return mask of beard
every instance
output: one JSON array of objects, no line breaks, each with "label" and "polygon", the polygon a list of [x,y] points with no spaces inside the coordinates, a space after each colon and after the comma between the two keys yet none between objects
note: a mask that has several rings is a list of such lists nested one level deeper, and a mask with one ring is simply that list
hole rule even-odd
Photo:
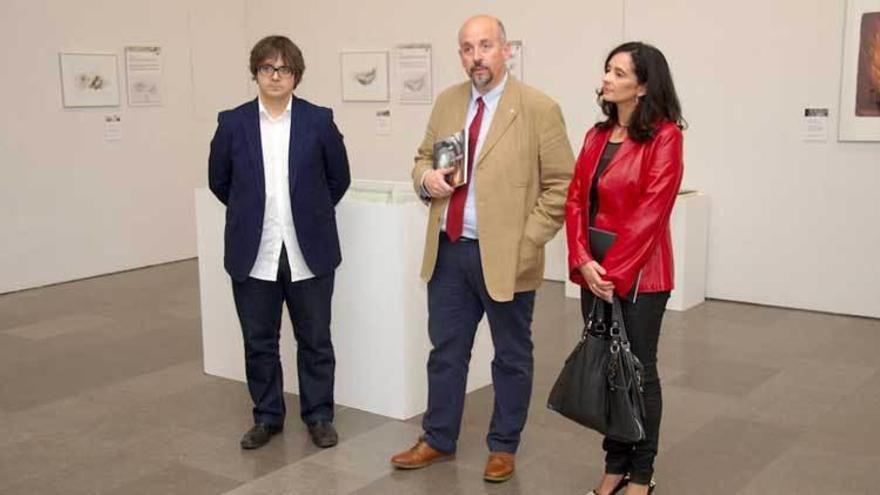
[{"label": "beard", "polygon": [[[493,75],[491,71],[486,67],[482,65],[475,65],[469,70],[469,75],[472,82],[476,88],[480,89],[485,87],[490,84],[493,80]],[[476,70],[482,68],[486,71],[478,73]]]}]

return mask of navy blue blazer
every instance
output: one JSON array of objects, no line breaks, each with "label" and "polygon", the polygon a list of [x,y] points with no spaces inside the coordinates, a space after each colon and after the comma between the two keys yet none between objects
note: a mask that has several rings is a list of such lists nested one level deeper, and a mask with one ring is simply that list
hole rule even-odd
[{"label": "navy blue blazer", "polygon": [[[333,121],[332,110],[314,105],[294,96],[291,105],[291,133],[289,155],[289,186],[293,220],[299,245],[308,268],[317,276],[328,275],[342,262],[335,216],[335,208],[350,184],[349,164],[342,136]],[[217,129],[211,142],[208,172],[210,189],[226,207],[225,247],[224,264],[226,270],[235,281],[247,279],[256,259],[261,239],[265,205],[265,185],[258,103],[256,99],[234,109],[220,112]]]}]

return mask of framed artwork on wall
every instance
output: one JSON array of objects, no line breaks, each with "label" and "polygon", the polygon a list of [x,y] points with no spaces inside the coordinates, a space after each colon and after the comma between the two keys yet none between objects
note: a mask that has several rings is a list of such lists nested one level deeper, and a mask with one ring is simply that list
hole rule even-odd
[{"label": "framed artwork on wall", "polygon": [[128,102],[129,106],[162,106],[162,49],[158,46],[126,46],[125,51],[125,62]]},{"label": "framed artwork on wall", "polygon": [[517,80],[524,81],[523,58],[523,42],[520,40],[511,40],[509,43],[511,51],[511,56],[506,62],[507,67]]},{"label": "framed artwork on wall", "polygon": [[427,43],[399,44],[394,51],[394,70],[396,91],[394,91],[395,99],[398,103],[407,104],[431,104],[433,100],[432,75],[432,45]]},{"label": "framed artwork on wall", "polygon": [[880,141],[880,0],[848,0],[844,40],[844,55],[842,68],[838,138],[841,141]]},{"label": "framed artwork on wall", "polygon": [[362,52],[341,52],[342,101],[388,101],[389,97],[388,64],[388,51]]},{"label": "framed artwork on wall", "polygon": [[68,108],[77,107],[93,107],[120,106],[120,97],[117,67],[117,56],[113,54],[85,53],[59,53],[59,59],[60,63],[63,106]]}]

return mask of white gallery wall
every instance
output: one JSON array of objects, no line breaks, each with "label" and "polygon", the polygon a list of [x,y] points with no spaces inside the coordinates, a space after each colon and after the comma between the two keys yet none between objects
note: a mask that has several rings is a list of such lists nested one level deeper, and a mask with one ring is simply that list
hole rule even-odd
[{"label": "white gallery wall", "polygon": [[[707,295],[717,298],[878,317],[880,313],[880,220],[880,143],[839,143],[836,138],[845,11],[844,1],[810,0],[720,2],[627,0],[627,31],[629,35],[654,41],[669,52],[691,129],[687,136],[687,185],[708,191],[711,203]],[[831,108],[831,132],[827,142],[806,142],[801,139],[804,107]]]},{"label": "white gallery wall", "polygon": [[[0,84],[4,114],[0,130],[0,293],[8,291],[195,256],[193,188],[206,184],[205,160],[217,110],[234,106],[254,94],[246,70],[247,51],[256,40],[269,33],[288,34],[304,51],[307,69],[298,94],[333,109],[347,143],[355,178],[407,180],[415,149],[422,136],[431,106],[341,102],[339,52],[343,50],[389,50],[399,43],[427,42],[433,44],[434,94],[463,78],[456,51],[456,31],[465,17],[483,11],[503,18],[510,38],[524,40],[525,81],[547,92],[561,104],[574,148],[597,117],[593,96],[606,52],[624,39],[640,39],[657,44],[669,58],[687,118],[685,187],[705,190],[711,202],[708,284],[709,297],[880,317],[880,221],[880,143],[838,143],[836,129],[844,19],[844,1],[726,2],[687,0],[544,1],[466,1],[427,2],[324,0],[158,0],[147,3],[121,1],[5,0],[0,7],[0,37],[5,75]],[[120,84],[124,84],[123,49],[126,44],[155,44],[163,46],[165,105],[155,108],[62,109],[58,72],[58,51],[114,52],[119,56]],[[831,108],[831,134],[827,142],[809,143],[800,140],[803,107]],[[123,117],[123,140],[112,144],[103,140],[103,116],[116,113]],[[375,111],[391,108],[392,135],[376,136]]]},{"label": "white gallery wall", "polygon": [[[195,256],[194,187],[205,183],[207,142],[213,131],[217,109],[247,97],[248,81],[241,69],[248,50],[244,32],[244,0],[155,0],[150,2],[79,0],[4,0],[0,9],[0,62],[5,77],[0,78],[0,105],[4,111],[0,127],[0,293]],[[124,88],[120,107],[64,109],[60,86],[58,52],[115,53],[118,57],[119,84],[125,87],[124,46],[141,44],[162,46],[164,104],[160,107],[128,107]],[[123,139],[111,143],[104,140],[104,116],[121,115]]]},{"label": "white gallery wall", "polygon": [[[269,33],[286,33],[302,47],[308,68],[299,94],[334,109],[350,150],[354,177],[407,181],[414,151],[422,136],[431,106],[341,102],[339,55],[340,50],[389,50],[399,43],[428,42],[433,45],[434,93],[463,78],[456,51],[456,31],[467,16],[484,11],[501,17],[511,38],[525,41],[524,81],[546,91],[562,105],[573,146],[577,149],[597,114],[592,91],[599,83],[605,54],[622,40],[638,39],[657,44],[669,59],[690,128],[686,135],[685,187],[701,189],[709,195],[711,208],[707,287],[709,297],[834,312],[880,317],[880,191],[880,143],[838,143],[836,131],[845,2],[823,0],[762,2],[754,0],[735,2],[685,0],[549,1],[537,3],[528,0],[427,2],[319,0],[249,0],[246,33],[250,43]],[[828,142],[803,142],[800,135],[804,107],[831,108],[831,130]],[[393,134],[376,137],[375,110],[391,108]]]}]

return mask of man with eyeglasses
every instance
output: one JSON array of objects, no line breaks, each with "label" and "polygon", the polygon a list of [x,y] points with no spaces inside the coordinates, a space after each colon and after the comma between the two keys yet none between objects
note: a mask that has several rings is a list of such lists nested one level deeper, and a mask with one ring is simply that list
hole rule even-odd
[{"label": "man with eyeglasses", "polygon": [[[460,431],[470,357],[478,324],[485,314],[488,319],[495,352],[491,367],[495,397],[487,441],[490,452],[482,478],[489,482],[504,482],[514,475],[516,453],[527,416],[533,381],[531,326],[536,291],[543,278],[544,246],[562,226],[567,189],[575,163],[559,106],[550,97],[516,80],[505,68],[510,54],[503,24],[496,18],[483,15],[469,18],[458,32],[459,58],[469,79],[444,91],[437,98],[412,171],[413,186],[430,206],[421,276],[428,284],[428,333],[432,346],[427,365],[429,401],[421,423],[424,433],[412,448],[391,457],[391,464],[400,469],[418,469],[454,456]],[[468,183],[453,189],[446,177],[454,168],[433,168],[434,144],[463,130],[466,136]]]},{"label": "man with eyeglasses", "polygon": [[349,164],[343,139],[333,120],[332,111],[294,96],[293,91],[301,81],[305,66],[300,49],[285,36],[269,36],[259,41],[250,53],[250,71],[260,91],[256,99],[218,115],[218,126],[210,146],[209,181],[210,189],[226,207],[225,248],[224,265],[232,280],[233,295],[242,330],[248,388],[253,402],[253,425],[239,442],[243,449],[260,448],[283,429],[285,415],[279,337],[283,305],[287,305],[297,344],[297,360],[301,416],[315,445],[323,448],[335,446],[339,438],[333,426],[335,358],[330,334],[331,306],[335,268],[342,262],[335,218],[335,207],[350,184]]}]

